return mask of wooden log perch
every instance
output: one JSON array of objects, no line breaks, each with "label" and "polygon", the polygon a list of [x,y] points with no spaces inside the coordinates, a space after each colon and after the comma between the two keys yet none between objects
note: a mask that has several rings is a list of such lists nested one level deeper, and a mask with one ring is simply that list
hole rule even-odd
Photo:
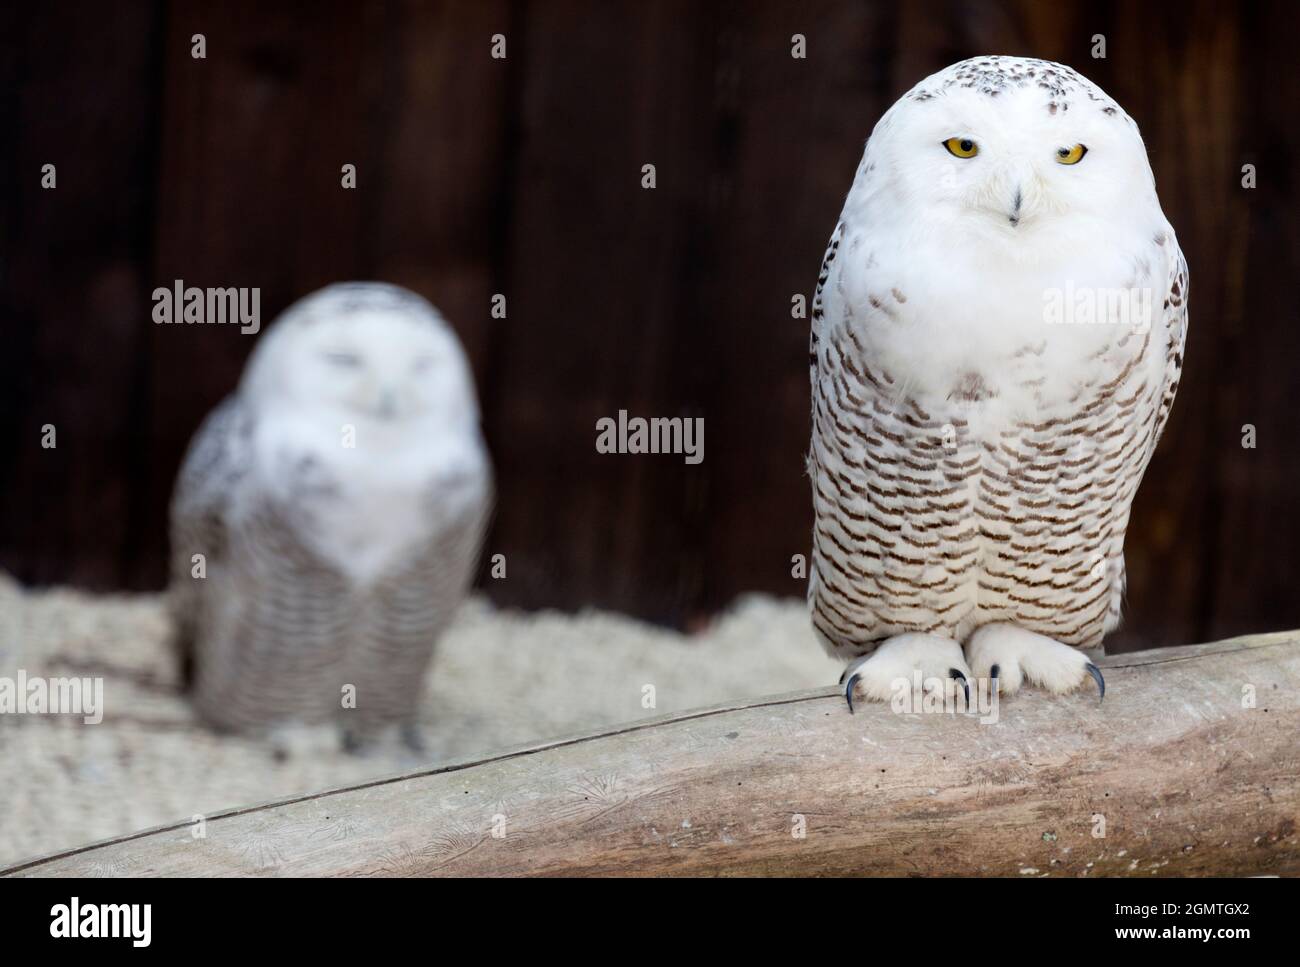
[{"label": "wooden log perch", "polygon": [[1117,656],[1101,662],[1109,687],[1103,704],[1093,691],[1057,699],[1031,690],[1001,701],[997,723],[982,723],[976,714],[895,714],[888,706],[865,704],[851,716],[836,690],[788,695],[671,716],[352,787],[209,816],[202,839],[184,822],[11,867],[7,875],[169,875],[844,874],[1059,876],[1300,874],[1300,631]]}]

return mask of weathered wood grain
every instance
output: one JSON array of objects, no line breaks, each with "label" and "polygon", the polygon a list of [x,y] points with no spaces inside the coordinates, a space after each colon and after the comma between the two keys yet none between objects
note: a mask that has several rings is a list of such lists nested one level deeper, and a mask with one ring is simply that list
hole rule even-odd
[{"label": "weathered wood grain", "polygon": [[[140,377],[147,322],[159,94],[156,58],[161,41],[162,11],[153,4],[123,4],[112,10],[90,3],[7,5],[0,15],[0,111],[6,143],[0,151],[0,430],[0,566],[33,583],[64,582],[104,587],[119,583],[139,538],[132,480],[148,450],[138,416],[143,397]],[[43,165],[55,165],[56,187],[42,188]],[[43,446],[46,425],[54,428],[56,446]]]},{"label": "weathered wood grain", "polygon": [[10,868],[8,875],[715,875],[804,874],[1071,876],[1300,874],[1300,631],[1113,657],[1102,662],[1110,688],[1104,704],[1088,693],[1057,699],[1029,692],[1001,702],[997,723],[983,724],[974,716],[899,715],[878,704],[851,716],[831,691],[783,696],[674,716],[348,788],[207,817],[205,838],[195,838],[187,824],[158,829]]}]

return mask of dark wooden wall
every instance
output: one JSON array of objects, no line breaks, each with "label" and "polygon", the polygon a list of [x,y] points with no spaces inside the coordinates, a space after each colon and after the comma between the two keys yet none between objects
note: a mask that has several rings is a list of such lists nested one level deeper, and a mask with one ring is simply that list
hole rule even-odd
[{"label": "dark wooden wall", "polygon": [[[1098,3],[550,2],[28,4],[0,13],[0,96],[3,106],[3,340],[0,344],[0,565],[28,583],[68,582],[98,589],[163,585],[166,502],[183,447],[204,413],[231,389],[254,340],[234,329],[153,326],[149,293],[159,284],[260,286],[265,319],[304,293],[336,279],[386,278],[427,294],[454,322],[474,359],[501,496],[489,550],[507,554],[508,579],[483,582],[498,601],[530,607],[599,605],[685,625],[751,588],[800,596],[789,562],[808,548],[806,321],[790,318],[791,296],[809,291],[866,136],[888,104],[923,75],[970,54],[998,52],[1060,59],[1100,82],[1141,124],[1164,201],[1190,264],[1192,325],[1180,400],[1136,505],[1129,540],[1129,624],[1118,645],[1172,643],[1300,624],[1295,598],[1300,429],[1297,413],[1296,85],[1287,5]],[[641,415],[705,416],[706,460],[596,454],[595,421],[622,408]],[[40,190],[40,165],[58,164],[58,189]],[[508,58],[489,58],[491,34],[508,35]],[[340,165],[357,164],[358,189],[340,188]],[[508,318],[490,318],[493,292],[507,294]],[[807,35],[808,59],[790,58],[793,33]],[[191,34],[206,34],[207,59],[190,58]],[[640,188],[642,164],[657,165],[658,188]],[[57,426],[57,450],[39,447],[44,423]],[[1244,163],[1258,165],[1258,188],[1240,187]],[[1090,57],[1094,34],[1106,35],[1107,59]],[[1245,423],[1257,427],[1258,447],[1242,449]]]}]

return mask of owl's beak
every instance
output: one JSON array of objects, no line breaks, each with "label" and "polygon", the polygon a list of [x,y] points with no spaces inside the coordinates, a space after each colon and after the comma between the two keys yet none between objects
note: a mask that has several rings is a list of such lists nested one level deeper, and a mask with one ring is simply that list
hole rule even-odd
[{"label": "owl's beak", "polygon": [[1019,225],[1023,198],[1021,188],[1017,186],[1014,197],[1012,206],[1007,219],[1013,228]]}]

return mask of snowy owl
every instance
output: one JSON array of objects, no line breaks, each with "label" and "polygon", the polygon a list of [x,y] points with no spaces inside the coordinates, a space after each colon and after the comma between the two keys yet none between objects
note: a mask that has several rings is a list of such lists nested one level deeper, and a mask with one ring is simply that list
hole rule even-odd
[{"label": "snowy owl", "polygon": [[193,439],[179,475],[171,507],[172,567],[171,602],[196,707],[204,719],[221,729],[273,732],[281,725],[338,721],[349,744],[373,739],[385,726],[398,725],[407,743],[419,747],[417,716],[422,683],[436,641],[471,580],[490,503],[491,469],[481,434],[472,374],[454,332],[427,301],[396,285],[346,282],[317,291],[288,308],[257,344],[236,391],[210,414]]},{"label": "snowy owl", "polygon": [[812,437],[808,464],[816,515],[808,594],[813,625],[829,653],[846,660],[845,695],[888,701],[897,678],[951,679],[950,688],[978,680],[1009,695],[1026,682],[1062,694],[1093,678],[1104,696],[1104,680],[1085,654],[1119,623],[1125,582],[1123,543],[1132,501],[1167,419],[1178,384],[1187,324],[1187,267],[1155,192],[1154,178],[1136,124],[1109,96],[1070,68],[1041,60],[988,56],[960,62],[920,82],[883,116],[870,137],[824,259],[813,304],[811,337]]}]

